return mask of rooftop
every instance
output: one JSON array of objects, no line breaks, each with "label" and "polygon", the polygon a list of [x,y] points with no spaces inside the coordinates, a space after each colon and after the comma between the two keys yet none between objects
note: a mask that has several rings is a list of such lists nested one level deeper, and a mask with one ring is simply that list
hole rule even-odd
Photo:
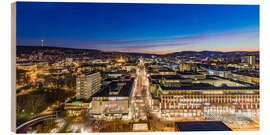
[{"label": "rooftop", "polygon": [[163,68],[158,70],[160,72],[175,72],[172,70],[167,68]]},{"label": "rooftop", "polygon": [[80,68],[87,67],[95,67],[99,66],[106,67],[108,65],[104,64],[85,64],[79,67],[82,67]]},{"label": "rooftop", "polygon": [[259,73],[256,73],[252,72],[254,73],[250,72],[233,72],[233,74],[243,75],[246,76],[255,77],[259,78]]},{"label": "rooftop", "polygon": [[[114,97],[118,96],[123,97],[129,97],[132,90],[132,86],[133,86],[134,79],[133,78],[128,81],[124,81],[112,82],[104,88],[93,95],[92,97]],[[112,92],[118,92],[115,94],[109,94]],[[119,87],[120,86],[122,87]]]},{"label": "rooftop", "polygon": [[166,80],[173,79],[186,79],[178,75],[151,75],[150,78],[153,79],[168,79]]},{"label": "rooftop", "polygon": [[77,99],[75,98],[77,97],[73,98],[69,101],[66,103],[80,104],[85,103],[89,103],[90,101],[90,99]]},{"label": "rooftop", "polygon": [[207,83],[193,83],[192,86],[188,86],[174,87],[167,87],[163,85],[161,85],[159,84],[163,91],[164,90],[257,90],[260,88],[256,86],[252,87],[227,87],[229,86],[221,87],[216,87]]},{"label": "rooftop", "polygon": [[185,132],[186,131],[232,131],[231,129],[222,122],[220,121],[205,121],[203,122],[176,122],[176,126],[178,130],[178,131],[182,132],[181,131]]},{"label": "rooftop", "polygon": [[104,72],[107,74],[128,74],[128,72],[124,71],[119,71],[115,72]]},{"label": "rooftop", "polygon": [[201,73],[197,72],[189,72],[185,71],[185,72],[178,71],[177,74],[186,75],[203,75]]},{"label": "rooftop", "polygon": [[93,71],[85,71],[87,72],[83,72],[83,74],[88,75],[94,74],[99,72]]}]

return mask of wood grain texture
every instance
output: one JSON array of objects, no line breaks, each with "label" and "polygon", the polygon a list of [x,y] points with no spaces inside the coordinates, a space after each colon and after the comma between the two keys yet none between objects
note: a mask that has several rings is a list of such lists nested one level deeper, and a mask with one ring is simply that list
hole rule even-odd
[{"label": "wood grain texture", "polygon": [[11,72],[11,130],[16,133],[16,3],[12,3],[11,6],[11,69],[12,67]]}]

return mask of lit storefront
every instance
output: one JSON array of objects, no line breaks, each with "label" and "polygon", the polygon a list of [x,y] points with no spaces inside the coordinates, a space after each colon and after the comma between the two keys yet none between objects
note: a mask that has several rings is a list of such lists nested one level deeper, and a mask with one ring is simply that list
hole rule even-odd
[{"label": "lit storefront", "polygon": [[90,106],[89,107],[89,102],[75,101],[71,101],[73,102],[67,103],[65,105],[65,107],[64,107],[68,115],[73,116],[78,116],[82,114],[83,112],[88,111]]},{"label": "lit storefront", "polygon": [[113,99],[103,100],[94,100],[91,102],[92,106],[90,113],[93,115],[101,115],[103,114],[109,116],[121,117],[122,115],[126,115],[128,114],[129,100],[128,98],[124,98],[120,99],[119,98],[114,100]]},{"label": "lit storefront", "polygon": [[180,87],[172,89],[172,88],[160,87],[159,93],[161,98],[160,107],[161,112],[161,116],[175,117],[180,116],[187,117],[202,116],[204,111],[210,110],[208,111],[216,110],[216,112],[232,113],[250,111],[255,111],[259,110],[259,88],[235,87],[228,87],[224,88],[220,87],[210,88],[196,88],[190,89],[192,88],[185,89]]}]

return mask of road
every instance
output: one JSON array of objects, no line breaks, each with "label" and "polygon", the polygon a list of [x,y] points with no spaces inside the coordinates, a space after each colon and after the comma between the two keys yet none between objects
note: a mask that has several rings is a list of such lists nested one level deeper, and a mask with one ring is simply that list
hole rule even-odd
[{"label": "road", "polygon": [[132,96],[133,110],[133,120],[138,121],[146,121],[148,120],[147,115],[148,115],[147,110],[149,108],[150,102],[150,97],[151,95],[149,91],[149,85],[147,76],[145,70],[143,59],[139,59],[139,64],[138,64],[136,72],[137,76],[136,80],[137,80],[135,85],[136,85],[135,89]]},{"label": "road", "polygon": [[16,128],[16,132],[19,133],[27,133],[25,132],[29,129],[28,128],[37,123],[44,120],[49,119],[54,119],[56,118],[56,114],[50,114],[52,115],[48,115],[40,117],[37,118],[29,121],[22,124],[17,127]]}]

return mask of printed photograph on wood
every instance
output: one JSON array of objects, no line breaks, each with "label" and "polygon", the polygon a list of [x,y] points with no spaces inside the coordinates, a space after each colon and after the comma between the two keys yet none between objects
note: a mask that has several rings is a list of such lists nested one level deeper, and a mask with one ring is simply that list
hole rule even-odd
[{"label": "printed photograph on wood", "polygon": [[74,133],[107,132],[186,132],[209,131],[253,131],[259,130],[260,104],[260,80],[259,73],[260,69],[259,44],[259,5],[218,5],[196,4],[156,4],[114,3],[39,2],[15,2],[13,17],[15,30],[11,31],[15,33],[14,60],[14,73],[16,84],[13,91],[14,101],[16,133]]}]

